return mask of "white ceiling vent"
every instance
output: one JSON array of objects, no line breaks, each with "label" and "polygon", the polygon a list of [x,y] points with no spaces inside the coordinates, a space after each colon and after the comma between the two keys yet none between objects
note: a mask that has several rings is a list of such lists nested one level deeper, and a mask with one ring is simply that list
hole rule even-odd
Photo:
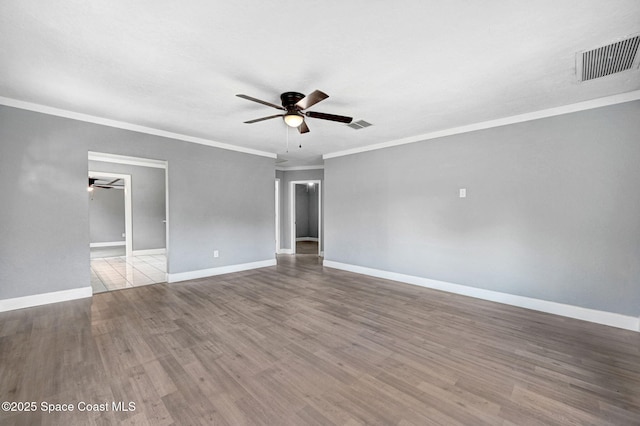
[{"label": "white ceiling vent", "polygon": [[640,35],[634,35],[617,42],[590,50],[577,53],[577,76],[580,81],[586,81],[602,77],[634,68],[637,68],[640,57],[638,53],[638,49],[640,45]]},{"label": "white ceiling vent", "polygon": [[358,120],[360,121],[353,122],[347,125],[350,127],[357,130],[371,126],[372,124],[367,122],[363,120]]}]

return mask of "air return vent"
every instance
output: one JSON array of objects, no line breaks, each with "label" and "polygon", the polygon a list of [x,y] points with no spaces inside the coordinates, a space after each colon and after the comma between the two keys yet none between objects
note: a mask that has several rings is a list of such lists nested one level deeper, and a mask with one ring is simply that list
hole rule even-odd
[{"label": "air return vent", "polygon": [[580,81],[586,81],[602,77],[634,68],[637,68],[640,57],[638,53],[638,49],[640,45],[640,35],[634,35],[614,43],[587,51],[577,53],[577,76]]},{"label": "air return vent", "polygon": [[350,127],[357,130],[371,126],[372,124],[367,122],[363,120],[358,120],[360,121],[353,122],[347,125]]}]

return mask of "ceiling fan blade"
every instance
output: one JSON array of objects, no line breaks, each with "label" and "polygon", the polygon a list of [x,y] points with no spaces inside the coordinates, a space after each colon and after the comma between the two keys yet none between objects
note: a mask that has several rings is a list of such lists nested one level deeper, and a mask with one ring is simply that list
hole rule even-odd
[{"label": "ceiling fan blade", "polygon": [[329,97],[330,96],[320,90],[316,90],[311,93],[296,103],[295,105],[302,110],[306,109],[315,104]]},{"label": "ceiling fan blade", "polygon": [[265,101],[255,98],[242,94],[237,94],[236,96],[247,100],[259,103],[265,105],[270,106],[277,109],[284,110],[285,110],[285,108],[281,106]]},{"label": "ceiling fan blade", "polygon": [[93,187],[96,188],[110,189],[117,188],[123,188],[122,186],[118,185],[104,185],[94,184]]},{"label": "ceiling fan blade", "polygon": [[256,119],[243,122],[246,124],[250,124],[266,120],[278,117],[282,117],[284,115],[282,114],[278,114],[270,116],[269,116]]},{"label": "ceiling fan blade", "polygon": [[312,111],[305,112],[305,114],[308,117],[321,119],[335,121],[349,124],[354,119],[351,117],[343,116]]},{"label": "ceiling fan blade", "polygon": [[299,127],[298,125],[298,130],[300,134],[308,133],[310,131],[305,121],[303,121]]}]

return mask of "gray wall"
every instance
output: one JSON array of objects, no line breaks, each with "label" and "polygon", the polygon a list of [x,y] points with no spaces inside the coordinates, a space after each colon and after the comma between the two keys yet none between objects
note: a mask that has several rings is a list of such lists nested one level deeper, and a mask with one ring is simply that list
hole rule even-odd
[{"label": "gray wall", "polygon": [[[168,272],[175,273],[273,259],[274,222],[273,159],[231,151],[7,107],[0,105],[0,193],[4,196],[0,211],[0,299],[24,296],[89,286],[89,236],[87,182],[88,162],[88,150],[168,161],[169,199]],[[220,250],[220,258],[213,258],[213,250]]]},{"label": "gray wall", "polygon": [[125,212],[124,191],[119,189],[109,189],[96,187],[92,192],[88,192],[89,206],[90,243],[115,242],[125,241],[122,235],[125,231]]},{"label": "gray wall", "polygon": [[296,207],[296,238],[305,237],[309,237],[309,196],[304,185],[295,185]]},{"label": "gray wall", "polygon": [[[640,101],[586,111],[337,158],[325,160],[326,259],[345,263],[634,316],[640,315],[640,169]],[[467,188],[467,199],[458,198],[458,188]]]},{"label": "gray wall", "polygon": [[165,196],[165,169],[95,161],[89,161],[89,170],[94,171],[110,172],[131,175],[132,197],[132,240],[133,250],[159,249],[166,247],[166,225],[163,221],[166,215]]},{"label": "gray wall", "polygon": [[[319,180],[323,182],[324,178],[324,170],[320,169],[314,170],[282,171],[276,171],[276,178],[281,179],[281,191],[280,208],[281,206],[280,241],[281,249],[291,249],[290,238],[291,240],[290,219],[290,203],[289,190],[290,182],[302,180]],[[321,203],[321,245],[320,250],[324,251],[324,184],[322,182]]]},{"label": "gray wall", "polygon": [[318,194],[317,185],[314,185],[314,188],[308,188],[308,185],[304,184],[295,184],[296,192],[296,238],[307,237],[318,238]]}]

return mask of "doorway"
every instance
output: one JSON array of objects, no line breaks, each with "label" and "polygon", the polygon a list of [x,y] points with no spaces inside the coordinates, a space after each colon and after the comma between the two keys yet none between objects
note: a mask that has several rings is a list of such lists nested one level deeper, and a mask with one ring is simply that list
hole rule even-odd
[{"label": "doorway", "polygon": [[91,258],[106,257],[114,257],[118,255],[132,256],[132,248],[131,175],[90,170],[88,176],[90,239]]},{"label": "doorway", "polygon": [[289,192],[291,201],[290,220],[290,229],[292,254],[312,254],[320,256],[322,251],[322,236],[321,219],[322,211],[321,180],[306,180],[304,181],[294,181],[290,182],[290,188]]},{"label": "doorway", "polygon": [[[169,240],[168,235],[168,165],[166,161],[148,159],[93,152],[89,152],[89,192],[95,194],[90,202],[91,256],[91,285],[95,293],[163,282],[167,281]],[[93,229],[106,224],[112,224],[108,239],[114,240],[107,243],[95,240],[100,234],[104,240],[107,229]],[[105,250],[113,256],[95,256],[95,250]],[[113,217],[106,221],[99,222],[108,214],[110,209]],[[124,252],[117,253],[118,246],[112,243],[120,243],[120,249],[125,248]],[[116,215],[123,210],[125,214],[124,220]],[[104,209],[96,218],[95,213],[100,209]],[[118,197],[116,191],[124,195],[123,199]],[[105,201],[113,205],[109,208]],[[98,202],[96,195],[102,197]],[[106,248],[110,243],[112,248]]]}]

